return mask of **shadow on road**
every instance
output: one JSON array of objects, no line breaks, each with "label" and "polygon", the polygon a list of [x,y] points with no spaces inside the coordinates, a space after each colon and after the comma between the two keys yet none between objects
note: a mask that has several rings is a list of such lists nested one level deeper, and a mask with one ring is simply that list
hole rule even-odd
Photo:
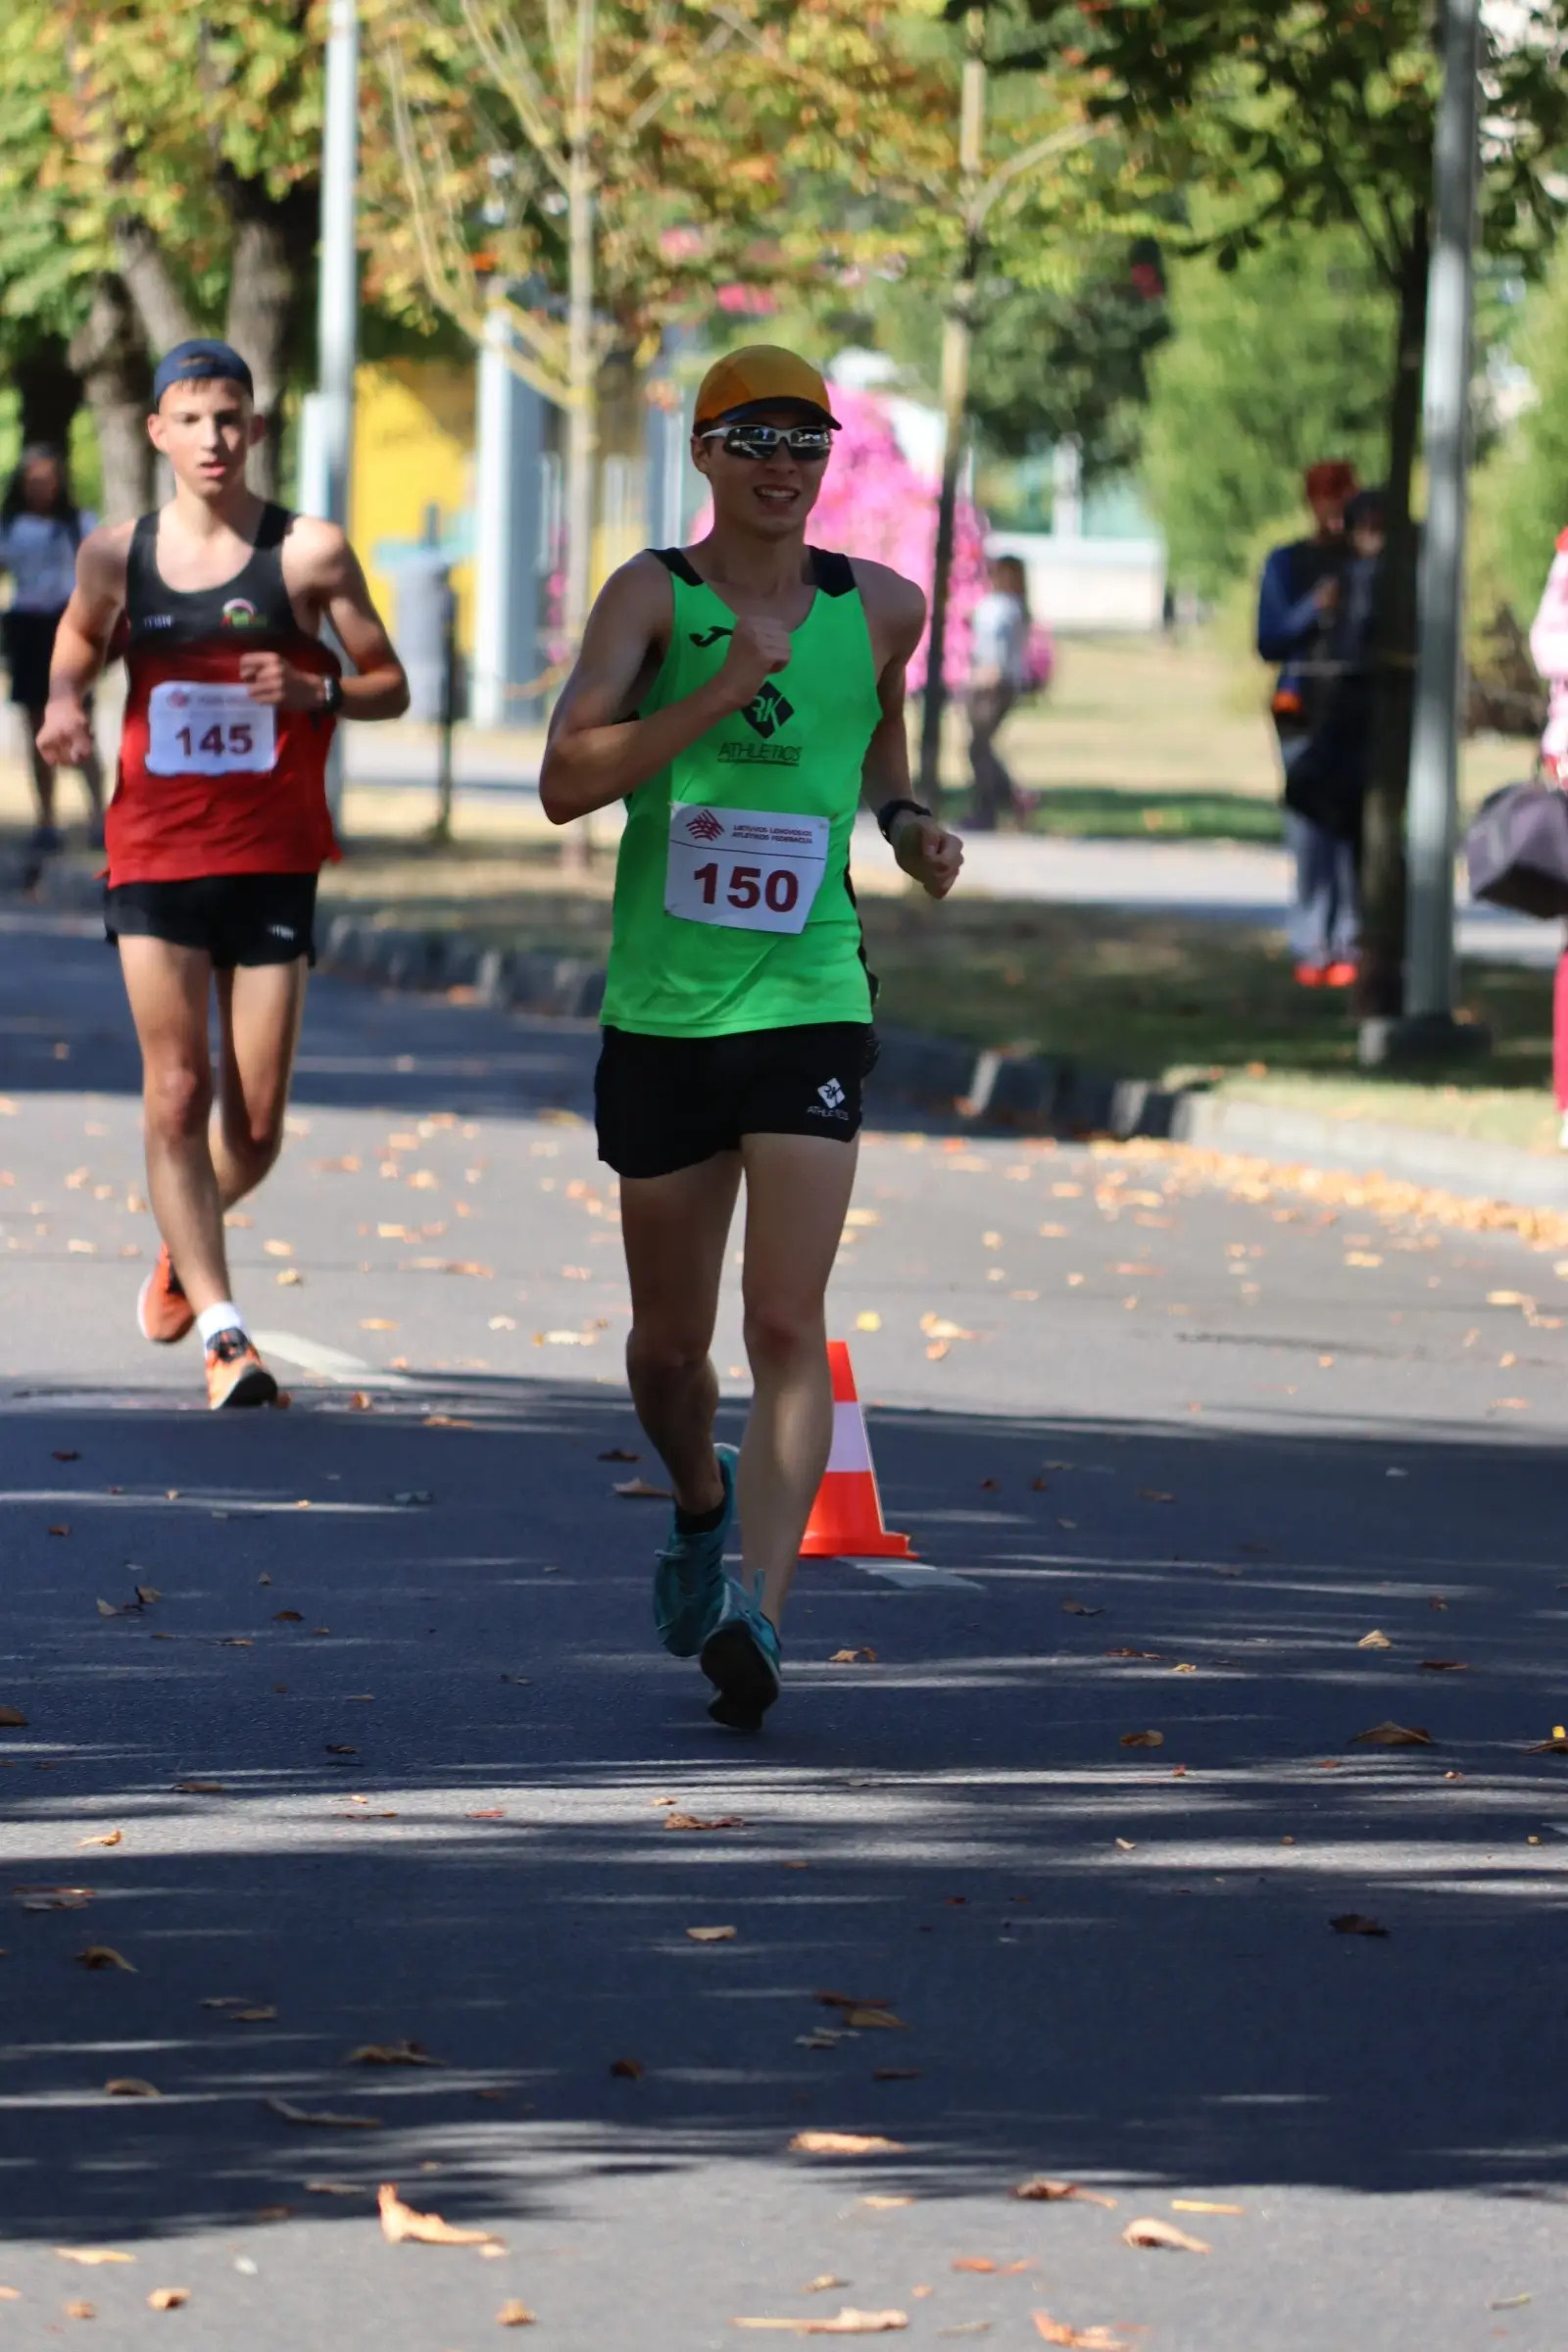
[{"label": "shadow on road", "polygon": [[[436,2161],[447,2215],[571,2214],[590,2175],[776,2157],[803,2127],[881,2133],[900,2145],[850,2174],[862,2189],[995,2188],[1035,2171],[1112,2183],[1309,2182],[1390,2194],[1436,2186],[1552,2196],[1568,2187],[1560,2104],[1563,1757],[1523,1753],[1561,1715],[1560,1464],[1547,1448],[1448,1428],[1378,1437],[1302,1424],[1295,1436],[887,1413],[874,1426],[888,1513],[954,1581],[902,1592],[842,1561],[807,1568],[788,1631],[788,1691],[763,1740],[737,1743],[707,1724],[699,1676],[653,1646],[645,1582],[663,1507],[616,1497],[612,1482],[657,1473],[619,1396],[497,1380],[422,1382],[416,1396],[356,1411],[342,1393],[300,1394],[290,1413],[217,1423],[153,1396],[32,1396],[3,1422],[9,1626],[0,1698],[28,1721],[3,1736],[6,2210],[12,2233],[42,2238],[176,2233],[283,2206],[332,2214],[306,2180],[372,2187]],[[410,2038],[440,2065],[344,2064],[351,2049]],[[1389,1719],[1430,1733],[1431,1746],[1360,1747],[1352,1736]],[[375,2123],[366,2130],[285,2121],[269,2099]],[[901,2020],[851,2031],[842,1997]],[[103,2094],[123,2076],[154,2082],[158,2100]],[[77,1963],[101,1942],[137,1972]],[[1388,1935],[1335,1933],[1353,1913]]]}]

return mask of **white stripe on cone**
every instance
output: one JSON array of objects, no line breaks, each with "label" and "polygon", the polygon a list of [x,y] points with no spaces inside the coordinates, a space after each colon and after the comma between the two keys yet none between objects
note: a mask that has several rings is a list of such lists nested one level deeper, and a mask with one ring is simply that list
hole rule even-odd
[{"label": "white stripe on cone", "polygon": [[871,1472],[872,1464],[867,1436],[861,1411],[858,1401],[835,1402],[831,1452],[826,1467],[826,1474],[851,1474]]}]

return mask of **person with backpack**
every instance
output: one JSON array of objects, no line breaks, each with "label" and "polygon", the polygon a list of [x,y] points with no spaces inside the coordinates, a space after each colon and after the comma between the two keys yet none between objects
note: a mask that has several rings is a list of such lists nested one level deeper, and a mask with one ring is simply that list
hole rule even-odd
[{"label": "person with backpack", "polygon": [[1325,819],[1328,802],[1352,797],[1323,775],[1325,755],[1335,747],[1323,730],[1334,699],[1330,642],[1339,620],[1351,554],[1345,527],[1346,508],[1357,489],[1353,467],[1343,461],[1327,461],[1308,467],[1303,487],[1316,526],[1312,535],[1270,551],[1260,581],[1256,637],[1258,656],[1281,666],[1271,704],[1284,770],[1285,834],[1296,867],[1296,902],[1290,929],[1296,980],[1301,986],[1348,987],[1355,979],[1359,924],[1353,841],[1359,830],[1358,800],[1353,833]]},{"label": "person with backpack", "polygon": [[[83,538],[97,526],[97,516],[73,503],[63,456],[48,445],[35,444],[24,449],[0,505],[0,569],[10,575],[13,599],[0,620],[9,674],[11,703],[24,710],[38,821],[29,845],[34,873],[44,858],[61,850],[62,837],[55,820],[55,771],[37,751],[36,737],[49,697],[49,678],[56,634],[74,584],[76,554]],[[77,761],[91,804],[91,843],[102,848],[104,837],[104,776],[96,747],[88,743]]]}]

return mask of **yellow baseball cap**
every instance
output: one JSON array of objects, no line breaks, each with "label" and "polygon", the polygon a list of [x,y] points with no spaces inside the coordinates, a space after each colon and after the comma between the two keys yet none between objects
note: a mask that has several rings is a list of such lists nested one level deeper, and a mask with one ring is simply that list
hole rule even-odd
[{"label": "yellow baseball cap", "polygon": [[694,422],[697,428],[719,421],[741,420],[747,413],[760,407],[788,402],[807,408],[836,427],[838,420],[831,414],[827,385],[821,373],[801,356],[779,346],[759,344],[731,352],[714,363],[704,377],[697,396]]}]

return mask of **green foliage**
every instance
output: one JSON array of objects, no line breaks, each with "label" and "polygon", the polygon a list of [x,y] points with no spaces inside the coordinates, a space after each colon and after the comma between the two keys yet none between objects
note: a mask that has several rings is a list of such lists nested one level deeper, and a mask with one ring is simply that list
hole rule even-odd
[{"label": "green foliage", "polygon": [[1257,533],[1293,514],[1305,526],[1298,486],[1304,466],[1323,458],[1349,458],[1366,481],[1377,481],[1385,457],[1384,417],[1394,323],[1394,303],[1359,240],[1343,230],[1285,234],[1227,272],[1207,256],[1177,264],[1172,280],[1173,338],[1153,360],[1142,479],[1167,536],[1173,577],[1210,597],[1250,574]]},{"label": "green foliage", "polygon": [[1568,242],[1559,246],[1546,278],[1528,296],[1523,322],[1510,354],[1532,378],[1535,400],[1516,419],[1477,478],[1475,502],[1479,529],[1491,532],[1498,582],[1517,616],[1528,627],[1541,593],[1557,535],[1568,525]]}]

